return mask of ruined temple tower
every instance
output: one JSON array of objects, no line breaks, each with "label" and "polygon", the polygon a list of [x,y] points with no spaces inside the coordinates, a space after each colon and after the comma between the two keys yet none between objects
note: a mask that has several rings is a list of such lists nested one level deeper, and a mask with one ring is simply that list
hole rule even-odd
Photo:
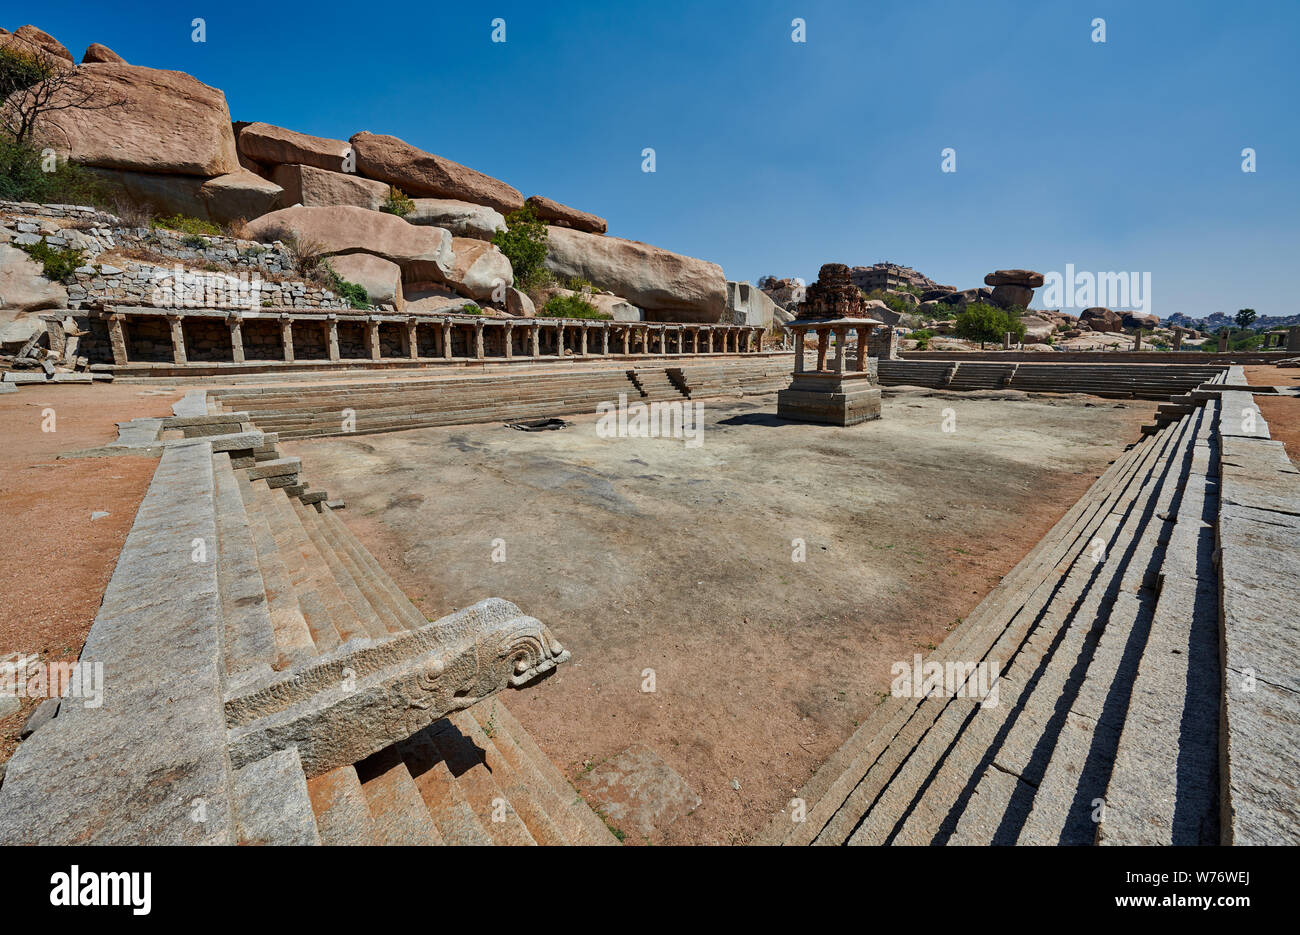
[{"label": "ruined temple tower", "polygon": [[[881,393],[872,378],[867,355],[868,335],[883,322],[866,316],[864,299],[851,280],[848,266],[832,262],[821,267],[818,281],[809,287],[795,319],[785,325],[795,336],[795,362],[791,385],[778,393],[778,416],[789,419],[846,426],[880,417]],[[815,365],[811,370],[805,367],[805,335],[813,330],[818,338]],[[848,335],[851,330],[857,333],[856,358],[851,369],[847,365]],[[831,334],[835,336],[834,357],[828,360]]]}]

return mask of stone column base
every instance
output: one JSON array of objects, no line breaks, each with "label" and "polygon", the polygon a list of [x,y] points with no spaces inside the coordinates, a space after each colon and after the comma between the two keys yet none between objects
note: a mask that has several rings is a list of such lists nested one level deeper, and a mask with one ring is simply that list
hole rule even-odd
[{"label": "stone column base", "polygon": [[848,426],[879,418],[881,411],[881,390],[872,384],[868,373],[846,373],[806,372],[795,375],[789,388],[777,393],[778,417],[791,420],[843,426]]}]

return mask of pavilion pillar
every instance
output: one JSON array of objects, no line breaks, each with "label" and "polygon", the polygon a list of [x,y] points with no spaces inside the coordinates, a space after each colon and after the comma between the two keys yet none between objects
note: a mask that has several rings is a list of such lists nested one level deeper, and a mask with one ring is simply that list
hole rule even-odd
[{"label": "pavilion pillar", "polygon": [[795,353],[794,372],[799,373],[803,372],[805,368],[805,350],[804,337],[806,332],[802,330],[795,330],[794,333],[796,337],[795,346]]},{"label": "pavilion pillar", "polygon": [[110,313],[107,317],[114,364],[121,367],[128,363],[128,356],[124,333],[124,316],[119,313]]},{"label": "pavilion pillar", "polygon": [[580,356],[584,358],[588,356],[588,330],[587,326],[583,325],[579,326],[580,332]]},{"label": "pavilion pillar", "polygon": [[630,351],[631,335],[632,329],[629,327],[623,327],[621,331],[622,352],[623,356],[630,356]]},{"label": "pavilion pillar", "polygon": [[291,363],[295,361],[294,352],[292,325],[292,321],[287,313],[281,313],[280,318],[281,339],[282,343],[283,359],[286,363]]},{"label": "pavilion pillar", "polygon": [[417,359],[419,355],[418,350],[418,336],[416,319],[412,317],[407,319],[405,329],[405,340],[407,357],[412,360]]},{"label": "pavilion pillar", "polygon": [[507,322],[505,325],[505,356],[508,360],[513,358],[513,323]]},{"label": "pavilion pillar", "polygon": [[373,361],[379,361],[380,355],[379,321],[372,319],[368,319],[366,323],[366,341],[369,358]]},{"label": "pavilion pillar", "polygon": [[232,358],[233,362],[237,363],[241,363],[245,362],[245,355],[242,337],[242,324],[240,318],[236,315],[232,315],[226,320],[231,334]]},{"label": "pavilion pillar", "polygon": [[1175,330],[1173,338],[1173,350],[1177,351],[1181,349],[1183,334],[1182,330]]},{"label": "pavilion pillar", "polygon": [[816,331],[818,340],[816,366],[816,371],[822,371],[826,370],[826,361],[829,338],[829,329],[825,328],[818,328]]},{"label": "pavilion pillar", "polygon": [[540,325],[534,322],[530,325],[531,357],[534,359],[538,359],[540,355]]},{"label": "pavilion pillar", "polygon": [[867,368],[867,349],[872,328],[869,326],[860,326],[856,329],[857,341],[857,349],[856,368],[857,372],[865,372]]},{"label": "pavilion pillar", "polygon": [[602,356],[609,356],[609,326],[604,324],[601,328],[602,342]]},{"label": "pavilion pillar", "polygon": [[484,324],[481,322],[474,322],[474,357],[479,360],[484,359],[485,355],[484,348]]},{"label": "pavilion pillar", "polygon": [[445,360],[451,360],[453,347],[452,336],[452,324],[448,321],[444,321],[441,328],[442,340],[442,355]]},{"label": "pavilion pillar", "polygon": [[338,362],[340,358],[337,315],[329,314],[327,321],[327,339],[329,359],[332,362]]},{"label": "pavilion pillar", "polygon": [[167,315],[170,328],[174,365],[183,365],[187,364],[187,356],[181,315],[177,314]]}]

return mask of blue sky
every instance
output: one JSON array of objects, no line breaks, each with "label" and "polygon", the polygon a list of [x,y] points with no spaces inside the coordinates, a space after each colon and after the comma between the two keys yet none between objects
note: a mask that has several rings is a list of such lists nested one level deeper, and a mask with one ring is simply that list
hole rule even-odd
[{"label": "blue sky", "polygon": [[[1261,314],[1294,315],[1300,205],[1300,121],[1296,120],[1300,3],[1287,2],[936,2],[564,3],[357,4],[320,0],[312,4],[8,4],[0,23],[10,30],[32,19],[80,56],[93,40],[107,44],[134,64],[183,70],[225,91],[233,117],[344,139],[360,129],[388,133],[502,179],[528,194],[543,194],[609,218],[611,233],[719,262],[732,280],[771,274],[813,279],[821,262],[900,262],[962,289],[976,285],[994,268],[1151,272],[1154,313],[1201,315],[1251,306]],[[190,20],[206,17],[207,42],[192,43]],[[1240,171],[1244,147],[1257,150],[1257,172]],[[940,172],[943,148],[955,148],[957,172]],[[506,43],[490,42],[494,17],[506,19]],[[656,149],[656,173],[640,171],[644,147]],[[1096,16],[1106,19],[1106,43],[1090,41]],[[795,17],[806,21],[806,43],[790,41]]]}]

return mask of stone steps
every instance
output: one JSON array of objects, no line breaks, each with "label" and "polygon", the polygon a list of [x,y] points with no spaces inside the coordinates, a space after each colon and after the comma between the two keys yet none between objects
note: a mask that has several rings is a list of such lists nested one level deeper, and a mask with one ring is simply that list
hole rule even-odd
[{"label": "stone steps", "polygon": [[[1152,457],[1154,442],[1146,439],[1120,456],[1089,490],[953,632],[930,658],[940,663],[983,658],[999,636],[1019,615],[1028,619],[1038,614],[1051,598],[1065,573],[1095,538],[1097,530]],[[802,788],[799,795],[808,805],[806,821],[792,824],[790,814],[782,813],[757,839],[764,843],[812,843],[833,823],[844,826],[842,841],[863,812],[852,813],[857,803],[845,803],[856,791],[858,801],[875,794],[870,785],[862,786],[862,780],[873,767],[897,763],[898,752],[884,756],[897,737],[918,737],[938,715],[934,701],[905,696],[888,698],[872,712],[846,744]],[[827,839],[836,836],[833,828]]]},{"label": "stone steps", "polygon": [[1010,362],[881,360],[878,378],[883,385],[910,385],[961,390],[1009,388],[1032,392],[1078,393],[1125,398],[1167,399],[1172,396],[1185,394],[1225,371],[1224,366],[1179,364],[1163,365],[1122,364],[1020,363]]},{"label": "stone steps", "polygon": [[[1211,395],[1128,450],[933,655],[931,662],[1002,662],[995,705],[942,693],[921,700],[888,698],[800,791],[808,817],[799,824],[784,810],[755,843],[818,844],[1209,844],[1231,839],[1238,826],[1270,840],[1287,837],[1277,819],[1259,820],[1268,797],[1256,772],[1235,786],[1221,772],[1232,760],[1228,738],[1219,736],[1224,683],[1220,573],[1215,545],[1230,509],[1220,496],[1219,446],[1232,444],[1236,411],[1251,404],[1224,390],[1222,403]],[[1300,522],[1289,512],[1300,498],[1268,493],[1253,534],[1300,540]],[[1257,456],[1268,434],[1243,419],[1245,444]],[[1280,691],[1268,697],[1266,718],[1285,709],[1292,696]],[[1240,812],[1221,811],[1221,799],[1234,793],[1245,806]],[[1239,759],[1253,759],[1256,747],[1238,743]],[[1300,473],[1288,466],[1283,470],[1300,489]],[[1280,756],[1269,775],[1283,776]],[[1278,669],[1274,678],[1289,679],[1290,669]],[[1234,414],[1219,428],[1221,410]]]},{"label": "stone steps", "polygon": [[897,750],[864,778],[863,793],[853,797],[836,824],[823,833],[822,843],[839,843],[839,835],[850,829],[847,839],[852,844],[887,843],[928,843],[949,833],[954,810],[969,806],[965,800],[991,752],[1015,721],[1009,721],[1025,691],[1033,687],[1046,660],[1065,658],[1065,653],[1054,654],[1055,645],[1066,636],[1080,642],[1087,636],[1085,625],[1073,626],[1080,604],[1100,600],[1109,563],[1092,561],[1098,539],[1111,559],[1125,534],[1127,521],[1146,506],[1142,497],[1167,447],[1168,437],[1156,444],[1095,527],[1089,543],[1073,555],[1063,576],[1057,578],[1043,600],[1034,602],[1014,614],[989,647],[979,646],[965,658],[970,661],[996,660],[1002,668],[997,706],[982,709],[976,700],[955,698],[925,699],[934,719],[895,741]]}]

